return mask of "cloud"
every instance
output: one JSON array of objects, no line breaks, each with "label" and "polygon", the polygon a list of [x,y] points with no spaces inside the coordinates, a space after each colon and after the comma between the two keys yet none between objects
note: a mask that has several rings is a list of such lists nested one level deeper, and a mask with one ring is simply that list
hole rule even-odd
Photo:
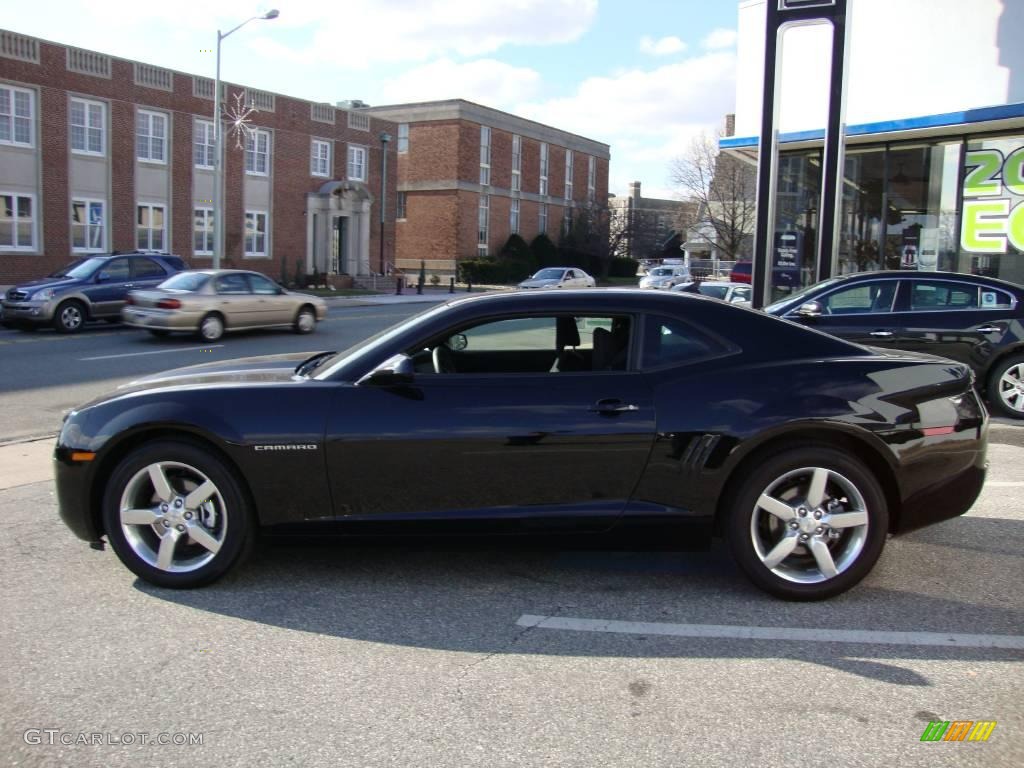
[{"label": "cloud", "polygon": [[668,36],[655,40],[648,36],[644,36],[640,42],[640,50],[644,53],[657,56],[663,56],[681,52],[685,50],[687,46],[678,36]]},{"label": "cloud", "polygon": [[542,79],[540,73],[530,68],[515,67],[493,59],[481,59],[464,63],[458,63],[444,57],[418,68],[409,70],[388,81],[379,92],[383,103],[397,103],[443,99],[462,98],[498,108],[535,97],[540,88]]},{"label": "cloud", "polygon": [[708,50],[718,50],[735,47],[737,39],[737,31],[733,29],[721,28],[717,28],[707,35],[701,43],[702,47]]}]

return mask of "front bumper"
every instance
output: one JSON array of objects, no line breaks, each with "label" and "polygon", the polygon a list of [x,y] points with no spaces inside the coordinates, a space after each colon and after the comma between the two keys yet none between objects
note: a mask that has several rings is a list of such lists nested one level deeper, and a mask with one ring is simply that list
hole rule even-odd
[{"label": "front bumper", "polygon": [[27,324],[47,324],[52,321],[56,304],[53,300],[41,301],[28,300],[14,301],[4,299],[2,303],[2,318],[4,322]]}]

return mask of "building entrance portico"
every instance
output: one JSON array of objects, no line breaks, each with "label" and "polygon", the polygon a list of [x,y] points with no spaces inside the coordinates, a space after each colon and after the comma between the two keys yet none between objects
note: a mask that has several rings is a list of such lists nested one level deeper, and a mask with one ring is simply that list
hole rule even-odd
[{"label": "building entrance portico", "polygon": [[370,275],[370,210],[374,199],[364,183],[352,181],[331,181],[322,185],[318,191],[307,194],[307,237],[306,270],[308,274],[315,271],[325,274],[347,274],[355,277]]}]

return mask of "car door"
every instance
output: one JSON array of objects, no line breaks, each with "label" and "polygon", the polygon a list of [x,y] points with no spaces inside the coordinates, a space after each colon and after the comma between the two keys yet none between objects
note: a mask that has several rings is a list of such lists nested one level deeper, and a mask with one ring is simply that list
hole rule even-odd
[{"label": "car door", "polygon": [[[552,525],[604,527],[620,514],[646,464],[654,437],[655,416],[651,392],[644,376],[621,363],[619,370],[551,372],[560,345],[555,317],[530,319],[544,322],[515,325],[517,318],[504,318],[464,330],[452,329],[450,348],[489,359],[485,371],[456,358],[454,370],[436,374],[431,351],[445,341],[426,339],[409,349],[418,368],[411,383],[401,386],[358,385],[343,388],[327,423],[327,457],[331,486],[340,517],[386,516],[500,518],[516,529],[525,520],[546,520]],[[594,333],[611,334],[612,318],[578,318],[579,338],[573,352],[592,362]],[[625,344],[631,344],[627,325]]]},{"label": "car door", "polygon": [[90,300],[92,317],[104,317],[117,316],[124,305],[127,293],[131,285],[131,269],[130,260],[126,257],[112,258],[99,269],[92,279],[92,284],[82,290]]},{"label": "car door", "polygon": [[250,273],[248,277],[256,303],[256,311],[260,318],[261,325],[279,325],[290,324],[295,318],[297,303],[295,297],[284,293],[277,284],[264,276],[256,273]]},{"label": "car door", "polygon": [[856,343],[885,347],[892,347],[900,331],[901,314],[895,311],[900,279],[891,277],[856,282],[844,285],[813,299],[821,305],[822,314],[813,316],[801,313],[800,306],[786,314],[786,318]]},{"label": "car door", "polygon": [[242,328],[260,325],[260,315],[257,304],[257,299],[253,296],[245,273],[229,272],[215,276],[214,289],[218,296],[218,306],[225,317],[227,328]]}]

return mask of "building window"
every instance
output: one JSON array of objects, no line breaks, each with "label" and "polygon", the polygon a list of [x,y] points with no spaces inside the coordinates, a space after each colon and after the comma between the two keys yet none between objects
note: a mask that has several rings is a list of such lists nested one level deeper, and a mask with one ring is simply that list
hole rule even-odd
[{"label": "building window", "polygon": [[196,168],[213,169],[215,165],[215,148],[214,125],[211,121],[196,121],[194,127],[194,164]]},{"label": "building window", "polygon": [[35,209],[33,196],[2,192],[0,196],[0,249],[7,250],[35,250],[35,224],[34,215]]},{"label": "building window", "polygon": [[214,223],[213,210],[209,208],[195,208],[194,213],[194,236],[193,251],[194,255],[212,255],[214,250]]},{"label": "building window", "polygon": [[396,219],[406,219],[406,213],[407,197],[405,192],[397,192],[396,213]]},{"label": "building window", "polygon": [[321,177],[329,177],[331,174],[331,145],[329,141],[313,139],[311,146],[311,175]]},{"label": "building window", "polygon": [[137,207],[137,247],[141,250],[152,250],[163,251],[165,247],[165,209],[163,205],[140,203]]},{"label": "building window", "polygon": [[511,199],[510,216],[510,234],[519,234],[520,218],[520,199]]},{"label": "building window", "polygon": [[245,166],[246,174],[268,176],[270,146],[270,132],[262,130],[255,130],[249,134],[246,145]]},{"label": "building window", "polygon": [[397,151],[399,153],[407,153],[409,146],[409,123],[400,123],[398,126]]},{"label": "building window", "polygon": [[348,147],[348,161],[347,176],[348,180],[366,181],[366,157],[367,151],[365,147],[350,145]]},{"label": "building window", "polygon": [[262,211],[247,211],[245,215],[245,257],[262,257],[267,255],[267,236],[268,214]]},{"label": "building window", "polygon": [[139,110],[136,116],[136,147],[138,160],[159,163],[166,163],[167,116],[161,113]]},{"label": "building window", "polygon": [[547,232],[548,216],[548,205],[545,203],[541,203],[539,207],[538,218],[538,233],[543,234]]},{"label": "building window", "polygon": [[70,107],[71,145],[72,151],[76,153],[102,156],[105,152],[105,104],[72,97]]},{"label": "building window", "polygon": [[564,237],[569,235],[572,230],[573,222],[573,209],[568,205],[563,209],[562,230],[562,236]]},{"label": "building window", "polygon": [[0,144],[7,144],[31,147],[33,143],[33,109],[34,103],[33,92],[25,89],[2,86],[0,90]]},{"label": "building window", "polygon": [[588,171],[587,194],[588,201],[594,201],[596,194],[596,157],[592,156],[588,156]]},{"label": "building window", "polygon": [[521,191],[521,171],[522,159],[521,144],[522,146],[521,136],[517,135],[513,135],[512,140],[512,164],[511,191],[516,192]]},{"label": "building window", "polygon": [[97,200],[74,199],[71,204],[72,218],[71,222],[72,236],[72,250],[80,252],[99,252],[105,250],[105,202]]},{"label": "building window", "polygon": [[479,256],[488,256],[489,224],[489,195],[480,195],[479,201],[478,220],[478,246],[477,250]]},{"label": "building window", "polygon": [[548,195],[548,144],[541,142],[540,149],[540,168],[539,195]]},{"label": "building window", "polygon": [[490,184],[491,138],[491,129],[486,126],[481,126],[480,133],[480,184],[486,186]]},{"label": "building window", "polygon": [[573,197],[573,151],[567,149],[565,156],[565,199],[571,201]]}]

